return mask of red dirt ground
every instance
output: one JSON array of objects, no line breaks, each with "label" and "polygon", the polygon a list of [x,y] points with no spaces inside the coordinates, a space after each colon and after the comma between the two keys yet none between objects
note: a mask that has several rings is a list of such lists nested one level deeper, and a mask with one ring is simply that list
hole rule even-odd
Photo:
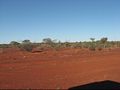
[{"label": "red dirt ground", "polygon": [[36,53],[32,53],[24,52],[18,50],[12,49],[7,49],[0,53],[0,89],[30,89],[28,88],[35,89],[67,89],[74,86],[77,86],[97,81],[110,80],[120,82],[120,50],[119,48],[117,49],[98,51],[90,51],[83,49],[67,49],[56,51],[48,51]]}]

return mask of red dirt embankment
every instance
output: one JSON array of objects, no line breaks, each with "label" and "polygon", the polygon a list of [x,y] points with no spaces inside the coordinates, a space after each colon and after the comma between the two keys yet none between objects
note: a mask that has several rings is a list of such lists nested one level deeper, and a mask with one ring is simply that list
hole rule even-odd
[{"label": "red dirt embankment", "polygon": [[120,49],[114,49],[110,51],[109,50],[97,51],[91,51],[79,49],[70,49],[55,51],[47,51],[38,53],[34,53],[22,52],[18,50],[14,51],[10,49],[9,49],[0,54],[0,89],[16,89],[20,88],[25,89],[29,88],[34,89],[32,88],[39,89],[67,89],[67,88],[92,82],[106,80],[110,80],[120,82]]}]

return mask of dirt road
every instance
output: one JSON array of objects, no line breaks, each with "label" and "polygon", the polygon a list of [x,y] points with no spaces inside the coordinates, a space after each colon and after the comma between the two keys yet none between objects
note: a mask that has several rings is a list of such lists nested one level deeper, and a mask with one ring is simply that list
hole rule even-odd
[{"label": "dirt road", "polygon": [[35,88],[36,89],[66,89],[74,86],[81,85],[92,82],[106,80],[111,80],[115,81],[120,82],[120,49],[114,49],[110,51],[91,51],[75,49],[71,49],[69,50],[52,51],[36,53],[19,52],[21,51],[16,52],[12,52],[8,50],[8,52],[1,53],[0,56],[0,88],[4,89],[8,89],[8,88],[12,89],[16,89],[20,88],[27,89],[31,88],[31,89]]}]

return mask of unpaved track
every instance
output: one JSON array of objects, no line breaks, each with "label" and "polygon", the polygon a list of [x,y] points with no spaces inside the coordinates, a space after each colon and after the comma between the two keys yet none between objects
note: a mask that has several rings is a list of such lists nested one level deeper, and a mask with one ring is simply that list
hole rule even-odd
[{"label": "unpaved track", "polygon": [[111,80],[115,81],[120,82],[120,49],[117,49],[109,51],[101,51],[92,52],[79,50],[75,50],[71,50],[55,51],[51,51],[43,53],[30,53],[22,52],[4,53],[0,55],[0,88],[5,89],[5,88],[16,89],[21,88],[28,89],[26,88],[45,89],[66,89],[71,87],[88,83],[98,81],[107,80]]}]

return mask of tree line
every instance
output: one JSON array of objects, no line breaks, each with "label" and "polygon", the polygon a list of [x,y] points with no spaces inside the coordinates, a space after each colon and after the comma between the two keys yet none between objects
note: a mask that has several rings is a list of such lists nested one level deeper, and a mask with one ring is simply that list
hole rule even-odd
[{"label": "tree line", "polygon": [[20,50],[30,51],[28,52],[34,51],[32,50],[36,48],[36,50],[43,51],[49,49],[60,50],[58,49],[65,48],[86,48],[92,51],[99,50],[99,51],[105,48],[115,48],[120,47],[120,41],[108,41],[108,38],[106,37],[104,37],[99,40],[95,40],[95,38],[90,38],[91,41],[87,41],[81,42],[82,41],[76,42],[63,42],[51,39],[52,38],[45,38],[41,41],[43,42],[38,43],[34,43],[29,40],[24,40],[20,43],[16,41],[12,41],[8,44],[0,44],[0,48],[7,48],[14,47],[22,49]]}]

